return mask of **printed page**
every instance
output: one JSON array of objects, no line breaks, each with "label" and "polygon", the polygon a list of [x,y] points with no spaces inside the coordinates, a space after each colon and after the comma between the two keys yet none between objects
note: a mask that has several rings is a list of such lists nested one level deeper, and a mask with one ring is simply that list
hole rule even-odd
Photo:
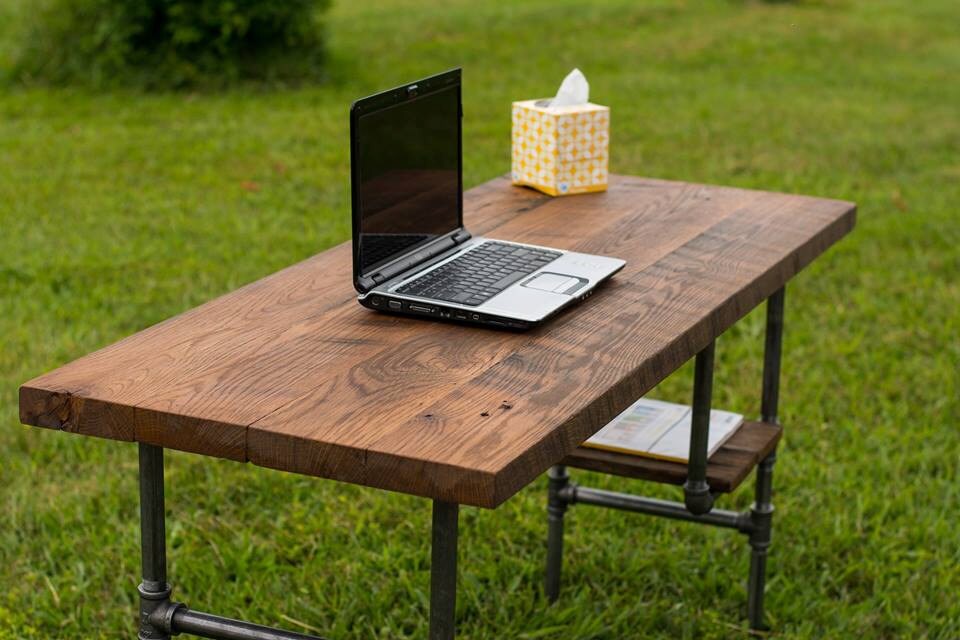
[{"label": "printed page", "polygon": [[594,445],[606,448],[630,452],[650,451],[662,437],[689,415],[691,409],[683,405],[642,398],[631,406],[586,442],[588,446]]},{"label": "printed page", "polygon": [[[689,412],[682,420],[666,433],[645,451],[656,457],[669,459],[684,462],[688,461],[691,434],[692,430],[692,412]],[[742,416],[729,412],[717,410],[711,410],[710,425],[708,441],[708,456],[713,454],[735,431],[742,421]]]},{"label": "printed page", "polygon": [[[686,462],[688,457],[692,417],[692,409],[688,406],[643,398],[635,403],[592,437],[584,442],[584,446]],[[714,409],[711,413],[711,424],[708,442],[708,455],[712,455],[736,430],[742,422],[742,415]]]}]

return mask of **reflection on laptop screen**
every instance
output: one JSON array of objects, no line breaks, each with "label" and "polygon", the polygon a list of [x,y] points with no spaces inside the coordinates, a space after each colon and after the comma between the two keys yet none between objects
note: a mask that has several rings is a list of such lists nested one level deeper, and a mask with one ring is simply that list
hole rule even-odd
[{"label": "reflection on laptop screen", "polygon": [[459,227],[460,178],[459,87],[454,85],[360,117],[358,129],[359,156],[360,260],[363,275],[403,253]]}]

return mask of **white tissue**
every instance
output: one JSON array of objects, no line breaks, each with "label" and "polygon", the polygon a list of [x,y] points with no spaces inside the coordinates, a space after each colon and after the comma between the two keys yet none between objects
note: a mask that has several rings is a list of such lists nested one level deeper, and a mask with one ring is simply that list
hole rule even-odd
[{"label": "white tissue", "polygon": [[589,99],[589,85],[583,73],[579,69],[575,68],[564,78],[555,97],[550,101],[549,106],[552,107],[573,106],[587,103]]}]

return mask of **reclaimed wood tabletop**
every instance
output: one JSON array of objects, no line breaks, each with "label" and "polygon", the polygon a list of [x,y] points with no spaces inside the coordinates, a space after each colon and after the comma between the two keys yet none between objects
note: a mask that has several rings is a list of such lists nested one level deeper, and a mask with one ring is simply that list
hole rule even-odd
[{"label": "reclaimed wood tabletop", "polygon": [[350,244],[344,243],[22,384],[19,417],[25,424],[126,441],[134,441],[448,501],[494,508],[557,462],[762,301],[854,227],[855,204],[839,200],[613,175],[606,193],[553,198],[497,178],[465,193],[465,223],[472,234],[624,258],[627,266],[587,300],[532,331],[518,333],[381,314],[361,308],[352,287]]}]

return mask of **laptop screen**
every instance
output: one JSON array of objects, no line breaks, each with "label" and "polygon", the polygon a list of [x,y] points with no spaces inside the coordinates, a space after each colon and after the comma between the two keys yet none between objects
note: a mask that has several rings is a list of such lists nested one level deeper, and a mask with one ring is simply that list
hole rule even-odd
[{"label": "laptop screen", "polygon": [[361,116],[358,121],[356,147],[359,156],[356,165],[359,181],[359,263],[361,275],[368,275],[382,265],[419,246],[460,227],[461,213],[459,82]]}]

